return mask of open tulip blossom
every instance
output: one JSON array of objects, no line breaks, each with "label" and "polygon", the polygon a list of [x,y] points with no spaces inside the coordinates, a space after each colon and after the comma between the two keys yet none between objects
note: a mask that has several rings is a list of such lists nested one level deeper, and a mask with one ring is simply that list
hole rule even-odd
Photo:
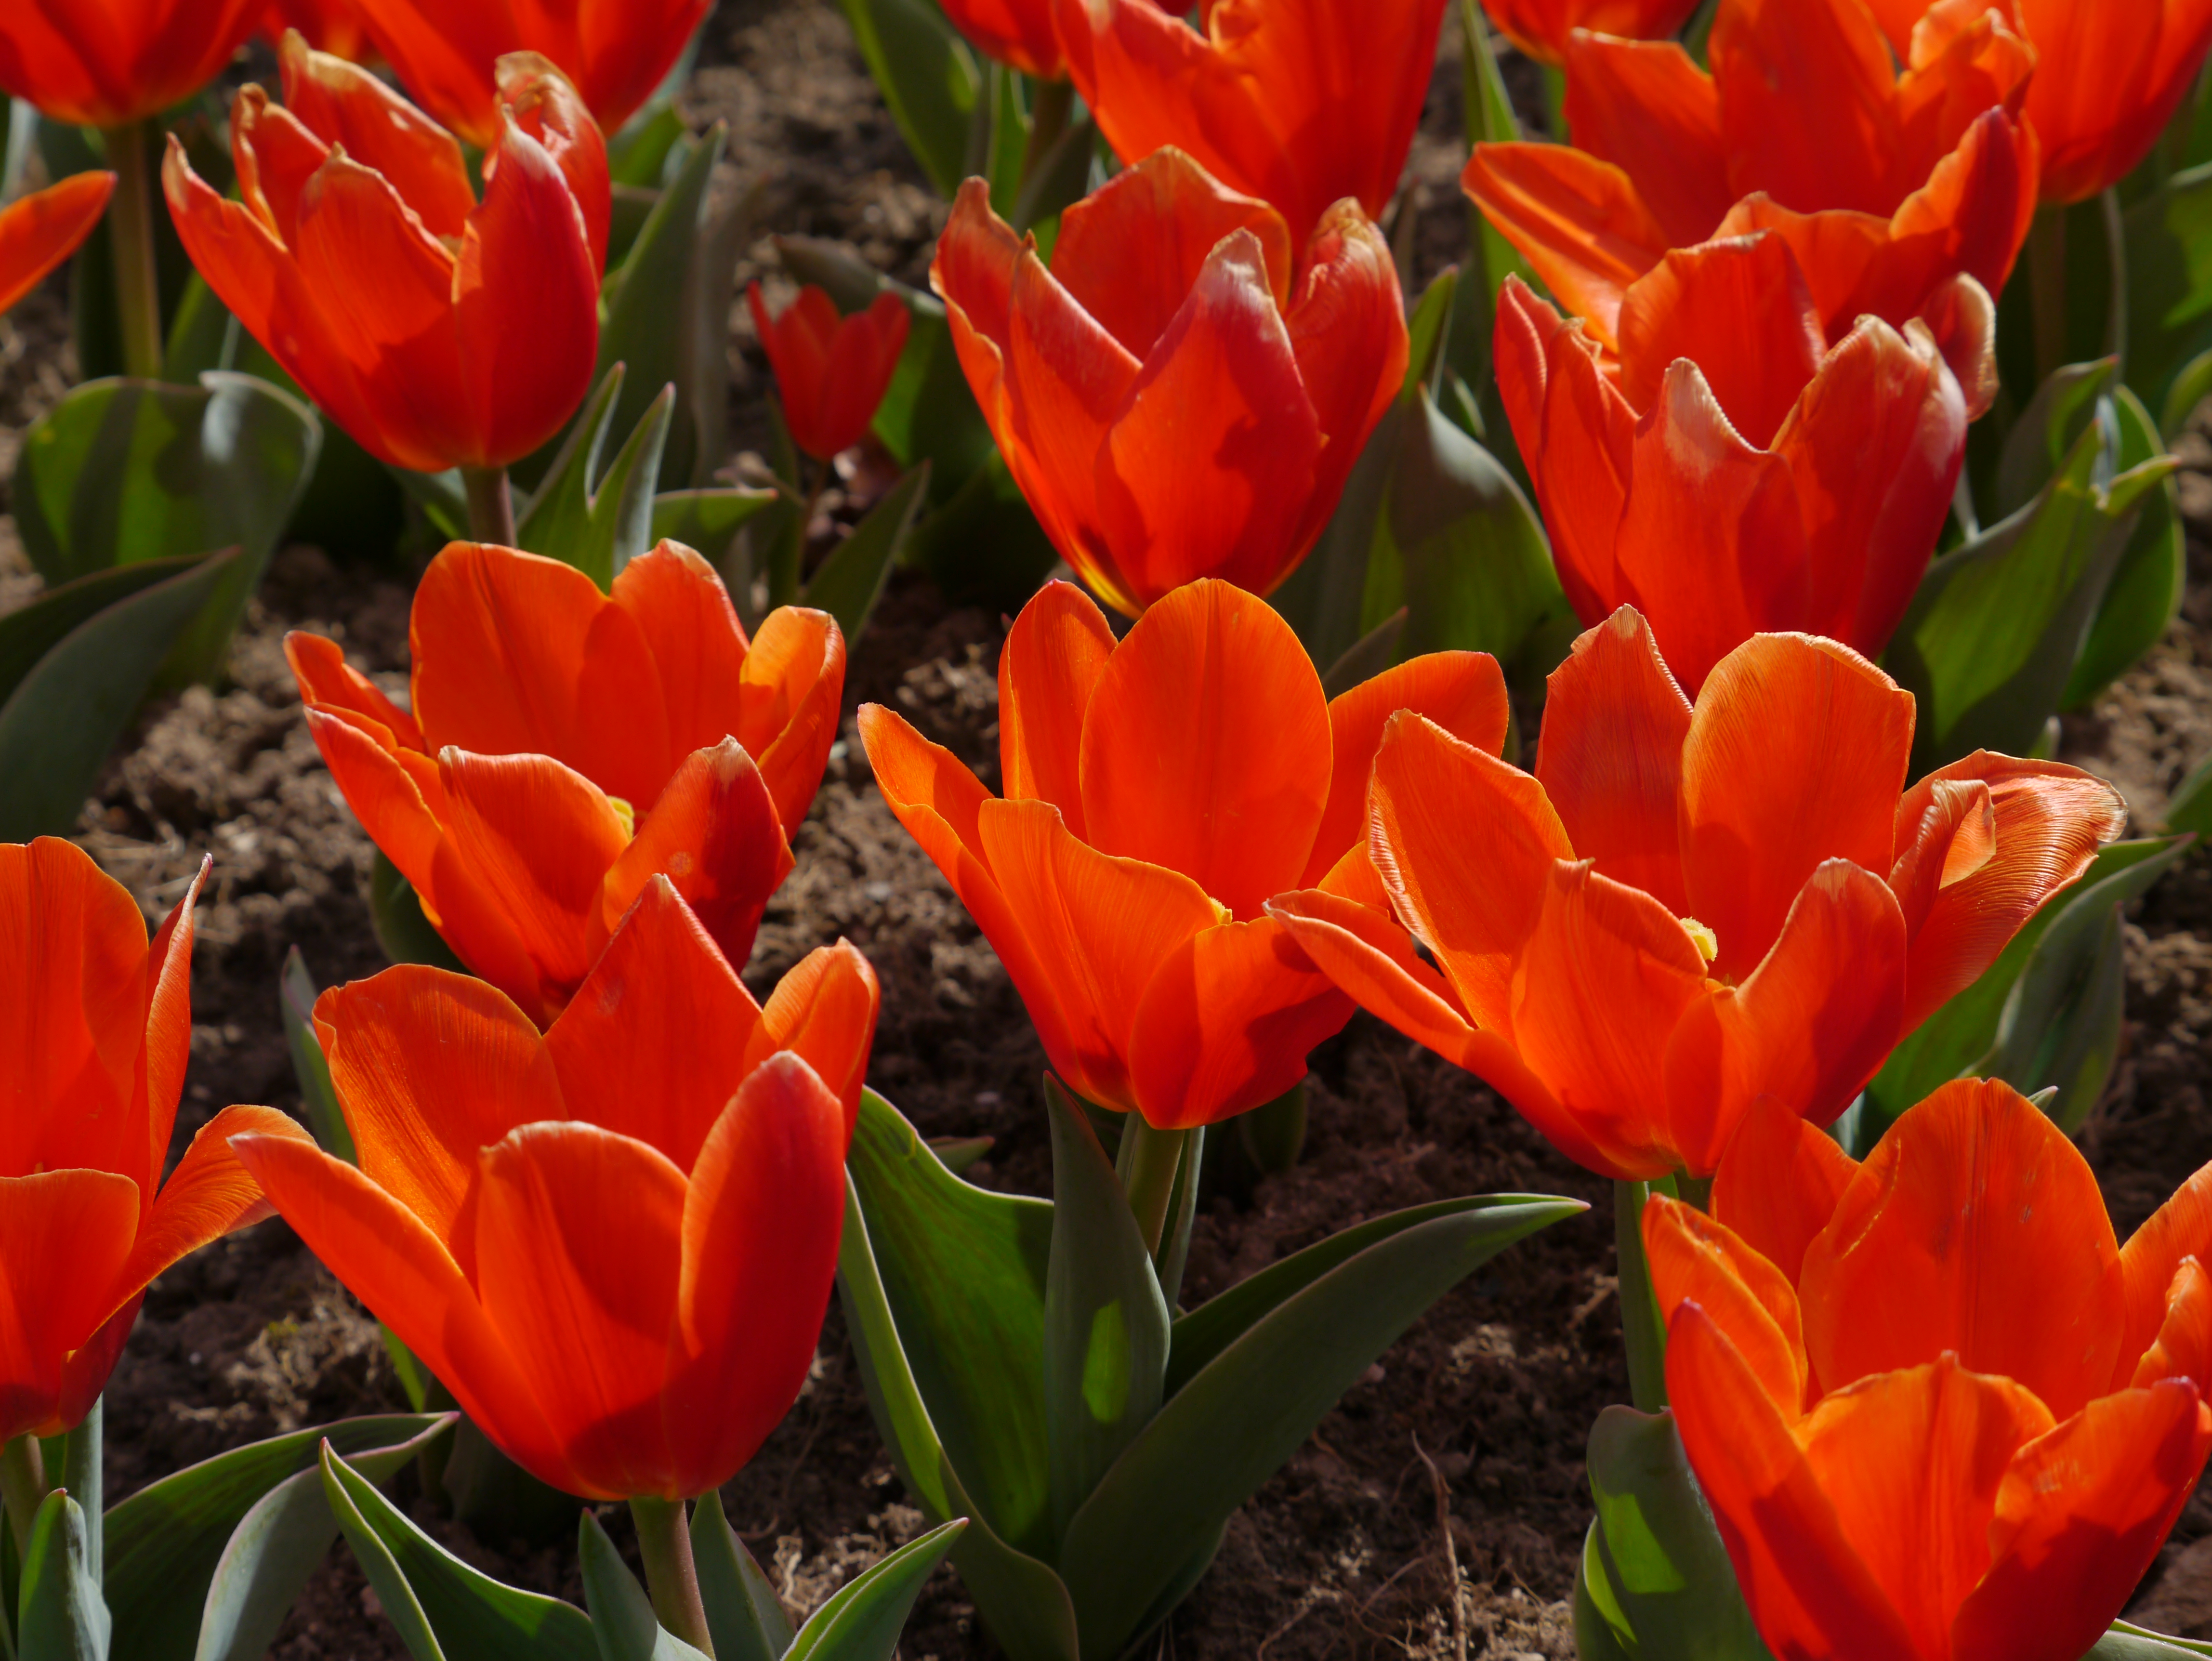
[{"label": "open tulip blossom", "polygon": [[1862,1165],[1795,1116],[1763,1104],[1721,1162],[1710,1219],[1664,1196],[1652,1198],[1642,1217],[1654,1288],[1668,1323],[1667,1380],[1674,1419],[1760,1634],[1778,1661],[2078,1661],[2129,1599],[2194,1488],[2212,1445],[2212,1284],[2202,1261],[2212,1254],[2212,1167],[2204,1168],[2120,1246],[2088,1164],[2043,1112],[2001,1081],[1952,1082],[1897,1119]]},{"label": "open tulip blossom", "polygon": [[2075,878],[2124,822],[2117,793],[2077,769],[1979,752],[1905,788],[1913,699],[1848,647],[1800,635],[1757,635],[1723,659],[1692,703],[1668,673],[1645,621],[1626,608],[1583,636],[1553,677],[1533,776],[1408,710],[1392,716],[1376,755],[1369,800],[1369,851],[1386,901],[1314,891],[1277,897],[1267,908],[1322,970],[1376,1014],[1491,1083],[1560,1150],[1594,1171],[1623,1180],[1711,1173],[1750,1104],[1768,1095],[1816,1125],[1834,1120],[1906,1034],[1984,970],[2045,899]]},{"label": "open tulip blossom", "polygon": [[1633,40],[1660,39],[1674,34],[1696,9],[1695,0],[1483,0],[1484,11],[1523,54],[1550,64],[1563,62],[1570,36],[1577,29]]},{"label": "open tulip blossom", "polygon": [[826,291],[811,285],[804,288],[781,313],[771,317],[758,283],[747,289],[746,300],[760,340],[775,370],[783,414],[793,442],[801,452],[824,462],[858,441],[866,432],[897,367],[910,326],[905,303],[893,294],[880,295],[865,311],[841,318]]},{"label": "open tulip blossom", "polygon": [[817,789],[835,734],[846,651],[836,622],[820,611],[780,607],[749,642],[716,574],[696,552],[666,542],[624,567],[609,596],[574,568],[511,549],[456,542],[434,559],[418,587],[410,621],[411,710],[401,710],[348,664],[334,642],[295,632],[285,642],[317,744],[364,826],[420,897],[426,916],[460,958],[541,1023],[560,1013],[638,895],[658,873],[670,878],[733,963],[744,964],[768,897],[793,867],[787,841]]}]

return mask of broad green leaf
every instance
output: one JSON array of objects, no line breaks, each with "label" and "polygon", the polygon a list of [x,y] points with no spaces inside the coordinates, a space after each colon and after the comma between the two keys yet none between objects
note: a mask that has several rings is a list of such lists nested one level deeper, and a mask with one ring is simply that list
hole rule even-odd
[{"label": "broad green leaf", "polygon": [[[1048,575],[1060,557],[994,448],[950,498],[935,503],[911,530],[905,543],[904,561],[927,572],[950,605],[978,606],[994,612],[1016,613]],[[933,462],[933,485],[938,477]]]},{"label": "broad green leaf", "polygon": [[2197,765],[2177,788],[2170,800],[2165,826],[2171,831],[2193,831],[2203,837],[2212,833],[2212,755],[2206,756]]},{"label": "broad green leaf", "polygon": [[1094,119],[1087,115],[1069,124],[1036,160],[1034,167],[1018,194],[1009,223],[1019,234],[1026,231],[1037,236],[1040,258],[1049,260],[1052,243],[1056,238],[1060,214],[1088,192],[1100,133]]},{"label": "broad green leaf", "polygon": [[83,1510],[73,1497],[58,1488],[50,1492],[36,1512],[22,1567],[16,1633],[18,1661],[106,1661],[110,1652],[111,1618],[93,1567],[93,1553]]},{"label": "broad green leaf", "polygon": [[25,548],[48,583],[56,585],[116,566],[236,547],[242,556],[224,569],[201,614],[179,640],[167,667],[172,678],[212,680],[221,676],[232,635],[313,471],[321,444],[321,425],[312,408],[249,374],[210,371],[193,387],[121,380],[89,381],[75,388],[26,433],[10,494]]},{"label": "broad green leaf", "polygon": [[1368,581],[1369,551],[1378,536],[1378,526],[1404,428],[1413,417],[1413,400],[1400,398],[1384,411],[1351,471],[1336,508],[1312,551],[1269,598],[1271,605],[1292,626],[1318,670],[1333,666],[1375,630],[1362,628],[1363,596]]},{"label": "broad green leaf", "polygon": [[1066,1530],[1058,1558],[1085,1636],[1085,1656],[1114,1656],[1141,1635],[1163,1593],[1217,1543],[1224,1521],[1294,1453],[1344,1392],[1437,1299],[1513,1241],[1587,1208],[1576,1200],[1500,1196],[1484,1204],[1430,1219],[1374,1242],[1294,1293],[1249,1325],[1174,1393],[1096,1488]]},{"label": "broad green leaf", "polygon": [[370,889],[372,928],[391,963],[426,964],[462,973],[469,970],[427,919],[414,888],[380,849],[373,862]]},{"label": "broad green leaf", "polygon": [[1574,1594],[1572,1616],[1577,1661],[1638,1661],[1627,1618],[1614,1594],[1598,1552],[1599,1525],[1595,1518],[1585,1533]]},{"label": "broad green leaf", "polygon": [[718,1491],[711,1490],[696,1502],[690,1524],[695,1565],[717,1661],[780,1661],[793,1642],[793,1629],[771,1582],[729,1524]]},{"label": "broad green leaf", "polygon": [[1431,280],[1407,322],[1410,349],[1407,370],[1401,391],[1401,399],[1417,395],[1422,388],[1435,384],[1447,330],[1452,318],[1459,275],[1456,266],[1447,266]]},{"label": "broad green leaf", "polygon": [[988,113],[989,129],[982,175],[989,182],[991,207],[1002,218],[1011,221],[1015,214],[1030,128],[1029,119],[1022,100],[1023,76],[1002,64],[988,59],[981,66],[985,78],[981,106]]},{"label": "broad green leaf", "polygon": [[779,498],[773,490],[739,486],[664,492],[653,498],[649,545],[672,540],[691,548],[719,567],[738,531]]},{"label": "broad green leaf", "polygon": [[835,617],[850,649],[860,640],[889,573],[911,528],[927,487],[931,466],[926,461],[896,484],[818,566],[804,590],[804,603]]},{"label": "broad green leaf", "polygon": [[2029,503],[2051,479],[2065,471],[2087,429],[2100,417],[2100,401],[2112,386],[2116,366],[2112,359],[2103,358],[2061,367],[2041,384],[2006,436],[1991,493],[1980,505],[1984,519],[1992,521],[2009,516]]},{"label": "broad green leaf", "polygon": [[[2060,707],[2072,710],[2084,706],[2149,651],[2179,612],[2186,574],[2185,541],[2173,479],[2169,475],[2145,491],[2132,533],[2122,551],[2089,635],[2073,666]],[[2166,457],[2166,445],[2134,390],[2122,385],[2112,397],[2118,438],[2113,467],[2122,473]]]},{"label": "broad green leaf", "polygon": [[353,1140],[335,1093],[327,1061],[313,1026],[313,1012],[319,991],[295,944],[288,952],[280,977],[279,1004],[288,1045],[308,1122],[319,1147],[350,1164],[357,1163]]},{"label": "broad green leaf", "polygon": [[665,182],[669,159],[678,143],[688,136],[688,128],[674,105],[668,104],[630,121],[621,131],[607,137],[609,174],[613,184],[656,192]]},{"label": "broad green leaf", "polygon": [[234,549],[208,557],[172,557],[89,573],[63,583],[0,619],[0,776],[9,782],[0,799],[0,841],[25,841],[42,834],[64,835],[73,827],[109,755],[147,692],[159,666],[232,584],[246,557]]},{"label": "broad green leaf", "polygon": [[906,143],[941,196],[951,199],[968,172],[969,129],[976,110],[983,79],[971,50],[930,0],[841,0],[841,4],[864,58]]},{"label": "broad green leaf", "polygon": [[1771,1661],[1743,1600],[1723,1544],[1685,1455],[1671,1415],[1646,1414],[1618,1405],[1603,1409],[1589,1433],[1587,1469],[1597,1515],[1582,1560],[1586,1593],[1622,1652],[1643,1661]]},{"label": "broad green leaf", "polygon": [[2209,349],[2191,359],[2176,371],[2160,408],[2159,426],[2161,435],[2169,444],[2177,440],[2200,404],[2212,393],[2212,349]]},{"label": "broad green leaf", "polygon": [[908,1615],[922,1587],[969,1527],[965,1518],[945,1523],[886,1555],[841,1588],[807,1621],[787,1652],[792,1661],[893,1661]]},{"label": "broad green leaf", "polygon": [[1099,1478],[1161,1406],[1170,1315],[1153,1262],[1115,1171],[1082,1113],[1049,1076],[1044,1083],[1053,1150],[1052,1236],[1044,1307],[1043,1386],[1054,1530],[1065,1526]]},{"label": "broad green leaf", "polygon": [[537,1548],[555,1545],[573,1536],[580,1500],[552,1487],[517,1464],[465,1416],[457,1425],[439,1483],[456,1517],[481,1538],[523,1541]]},{"label": "broad green leaf", "polygon": [[2194,1658],[2212,1656],[2212,1645],[2156,1633],[2118,1620],[2081,1661],[2191,1661]]},{"label": "broad green leaf", "polygon": [[458,471],[451,469],[433,475],[391,467],[388,471],[404,495],[419,507],[434,531],[450,539],[468,539],[471,534],[465,484]]},{"label": "broad green leaf", "polygon": [[558,559],[589,575],[605,592],[629,562],[651,548],[654,486],[676,401],[673,384],[662,385],[603,474],[597,465],[603,443],[622,409],[626,367],[619,362],[611,368],[584,421],[579,423],[517,526],[518,544],[526,551]]},{"label": "broad green leaf", "polygon": [[[85,1418],[63,1438],[64,1450],[60,1463],[61,1485],[89,1516],[101,1516],[104,1501],[104,1396],[95,1398]],[[105,1526],[90,1530],[87,1548],[87,1569],[95,1585],[102,1582],[105,1572]]]},{"label": "broad green leaf", "polygon": [[602,1661],[588,1616],[570,1604],[501,1585],[468,1566],[432,1540],[326,1445],[322,1452],[322,1472],[329,1504],[365,1573],[417,1661]]},{"label": "broad green leaf", "polygon": [[579,1557],[588,1613],[602,1661],[707,1661],[699,1651],[661,1627],[646,1590],[632,1574],[605,1530],[589,1508],[585,1508],[579,1521]]},{"label": "broad green leaf", "polygon": [[[118,1652],[158,1661],[260,1661],[338,1532],[313,1455],[319,1434],[350,1445],[352,1467],[376,1484],[386,1482],[450,1427],[452,1416],[351,1421],[288,1439],[300,1444],[299,1469],[269,1489],[238,1519],[206,1579],[204,1606],[182,1594],[200,1583],[196,1566],[183,1578],[150,1585],[140,1579],[129,1621],[112,1576],[108,1591],[117,1610]],[[222,1514],[217,1512],[204,1537],[216,1541]]]},{"label": "broad green leaf", "polygon": [[2130,381],[2154,407],[2161,406],[2185,366],[2212,346],[2212,163],[2182,171],[2125,212],[2125,238],[2129,295],[2128,366]]}]

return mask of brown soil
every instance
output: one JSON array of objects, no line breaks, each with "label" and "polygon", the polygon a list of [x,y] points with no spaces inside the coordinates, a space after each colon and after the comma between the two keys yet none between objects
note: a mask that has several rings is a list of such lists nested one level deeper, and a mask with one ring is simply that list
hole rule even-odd
[{"label": "brown soil", "polygon": [[[1384,1656],[1571,1657],[1566,1600],[1589,1510],[1579,1463],[1583,1435],[1601,1405],[1626,1398],[1607,1187],[1565,1164],[1484,1087],[1364,1016],[1315,1054],[1310,1145],[1290,1176],[1219,1182],[1195,1230],[1189,1295],[1206,1295],[1326,1233],[1387,1209],[1455,1194],[1534,1189],[1578,1195],[1593,1210],[1520,1245],[1443,1301],[1376,1366],[1233,1524],[1217,1567],[1168,1626],[1164,1653],[1289,1661]],[[380,969],[363,894],[372,851],[308,742],[278,644],[289,627],[331,634],[392,690],[404,688],[410,570],[342,566],[305,546],[283,552],[238,643],[228,691],[190,692],[151,709],[88,803],[77,838],[159,916],[206,852],[215,856],[195,957],[193,1058],[179,1131],[230,1101],[298,1107],[276,999],[283,954],[296,944],[321,984]],[[870,1081],[927,1132],[997,1137],[976,1181],[1033,1193],[1048,1186],[1038,1043],[994,953],[873,789],[848,718],[864,698],[889,702],[994,782],[997,618],[946,607],[925,581],[899,577],[851,668],[844,740],[797,844],[798,868],[771,907],[746,979],[761,990],[805,950],[842,934],[867,953],[883,980],[884,1009]],[[405,1405],[372,1321],[277,1222],[191,1257],[157,1281],[108,1392],[109,1473],[116,1494],[237,1442],[332,1418]],[[723,0],[686,111],[731,125],[732,186],[767,173],[770,204],[743,277],[774,271],[765,229],[847,238],[878,265],[918,281],[943,212],[907,160],[830,0]],[[2154,890],[2130,928],[2128,1053],[2113,1088],[2083,1135],[2123,1231],[2212,1153],[2204,1077],[2212,1016],[2212,862],[2194,859]],[[920,1524],[876,1439],[834,1307],[813,1379],[786,1423],[724,1495],[730,1515],[799,1613]],[[2195,540],[2189,611],[2152,657],[2069,731],[2069,754],[2118,779],[2144,825],[2212,737],[2212,566]],[[1413,167],[1413,213],[1397,234],[1424,276],[1462,246],[1456,44],[1448,40]],[[380,1661],[404,1655],[349,1556],[335,1552],[273,1650],[284,1661]],[[50,284],[0,331],[0,462],[70,374],[58,288]],[[570,1549],[473,1539],[401,1480],[398,1494],[454,1548],[510,1581],[578,1597]],[[2211,1619],[2212,1505],[2202,1495],[2185,1518],[2151,1607],[2180,1624]],[[949,1570],[925,1591],[902,1652],[952,1661],[994,1652]],[[763,442],[765,369],[742,305],[734,313],[732,429],[740,446]],[[2212,526],[2212,441],[2194,439],[2185,499],[2193,531]],[[0,534],[0,607],[35,589],[9,534]]]}]

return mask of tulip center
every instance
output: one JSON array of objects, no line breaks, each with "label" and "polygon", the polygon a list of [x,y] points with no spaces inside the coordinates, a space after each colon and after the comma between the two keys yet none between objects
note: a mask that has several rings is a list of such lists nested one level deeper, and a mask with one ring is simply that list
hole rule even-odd
[{"label": "tulip center", "polygon": [[1716,959],[1717,953],[1717,937],[1713,930],[1696,919],[1686,916],[1680,920],[1683,927],[1690,935],[1705,961],[1709,964]]},{"label": "tulip center", "polygon": [[633,805],[625,799],[610,794],[606,799],[622,824],[626,840],[635,839],[636,815]]}]

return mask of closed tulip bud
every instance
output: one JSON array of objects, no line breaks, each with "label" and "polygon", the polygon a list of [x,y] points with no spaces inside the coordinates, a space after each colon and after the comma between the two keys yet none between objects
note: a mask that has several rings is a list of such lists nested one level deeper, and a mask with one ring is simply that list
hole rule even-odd
[{"label": "closed tulip bud", "polygon": [[421,1360],[492,1441],[543,1482],[586,1499],[689,1499],[720,1486],[744,1464],[796,1398],[811,1365],[836,1269],[846,1193],[842,1165],[876,1021],[878,989],[865,958],[843,942],[805,958],[760,1007],[664,878],[643,891],[575,1001],[542,1037],[524,1012],[481,981],[410,964],[323,994],[314,1019],[359,1166],[297,1141],[243,1135],[233,1146],[308,1248]]},{"label": "closed tulip bud", "polygon": [[262,0],[62,0],[61,4],[23,1],[0,7],[0,87],[59,123],[113,129],[155,115],[199,91],[227,65],[259,21]]},{"label": "closed tulip bud", "polygon": [[1482,0],[1490,19],[1524,55],[1550,64],[1563,62],[1571,33],[1578,29],[1631,40],[1660,39],[1674,34],[1696,9],[1697,0]]},{"label": "closed tulip bud", "polygon": [[787,837],[807,812],[835,738],[846,652],[836,623],[823,611],[779,607],[749,642],[718,576],[696,552],[666,541],[624,568],[606,595],[586,575],[556,561],[488,545],[453,543],[433,561],[416,590],[410,622],[411,710],[399,710],[325,638],[295,632],[285,642],[313,735],[334,777],[372,838],[414,887],[428,918],[462,960],[542,1024],[564,1008],[622,917],[656,874],[666,874],[733,963],[744,963],[767,899],[793,867]]},{"label": "closed tulip bud", "polygon": [[1363,902],[1350,887],[1280,897],[1268,906],[1314,963],[1367,1008],[1492,1084],[1562,1152],[1598,1174],[1624,1180],[1711,1173],[1753,1101],[1765,1095],[1816,1126],[1838,1116],[1904,1037],[1987,968],[2024,922],[2121,830],[2125,812],[2112,788],[2078,769],[1979,752],[1905,788],[1913,721],[1911,697],[1848,647],[1800,635],[1759,635],[1727,655],[1692,703],[1668,672],[1642,618],[1626,609],[1583,636],[1551,679],[1533,777],[1409,710],[1392,716],[1376,757],[1366,805],[1372,891]]},{"label": "closed tulip bud", "polygon": [[49,187],[27,195],[0,210],[0,313],[13,307],[84,241],[99,222],[115,188],[115,175],[103,171],[74,174]]},{"label": "closed tulip bud", "polygon": [[857,442],[866,433],[896,371],[908,334],[910,314],[897,295],[883,293],[863,312],[841,318],[825,290],[806,286],[780,314],[771,319],[758,283],[748,288],[747,301],[761,342],[775,371],[787,426],[799,450],[824,461]]},{"label": "closed tulip bud", "polygon": [[1103,599],[1133,616],[1182,584],[1212,575],[1264,595],[1291,572],[1321,534],[1368,434],[1403,380],[1408,348],[1396,272],[1380,234],[1349,200],[1331,209],[1295,261],[1290,230],[1273,207],[1223,187],[1181,151],[1159,150],[1063,214],[1051,269],[992,211],[980,179],[963,185],[931,269],[967,376],[1013,476],[1059,551]]},{"label": "closed tulip bud", "polygon": [[1223,581],[1206,581],[1181,588],[1152,608],[1118,644],[1100,611],[1072,584],[1051,582],[1026,605],[1000,658],[1002,798],[992,796],[963,765],[882,705],[862,706],[860,731],[886,801],[958,892],[1009,971],[1056,1071],[1083,1098],[1172,1130],[1214,1123],[1279,1096],[1304,1077],[1310,1048],[1340,1030],[1352,1010],[1264,910],[1272,893],[1314,884],[1369,891],[1360,838],[1363,785],[1386,717],[1401,707],[1421,709],[1468,744],[1492,753],[1504,743],[1510,712],[1501,672],[1487,654],[1446,652],[1413,659],[1330,701],[1294,633],[1266,604]]},{"label": "closed tulip bud", "polygon": [[308,47],[295,33],[281,50],[285,106],[272,106],[258,86],[242,88],[232,109],[232,147],[240,198],[228,201],[196,176],[173,137],[163,169],[164,187],[180,239],[210,287],[326,414],[380,460],[410,470],[498,469],[531,453],[563,427],[589,387],[597,356],[599,283],[611,198],[603,140],[565,82],[543,62],[509,61],[504,86],[505,127],[485,160],[485,198],[477,203],[457,141],[364,70]]},{"label": "closed tulip bud", "polygon": [[137,903],[72,843],[46,837],[27,845],[0,844],[0,1280],[9,1315],[0,1354],[0,1441],[72,1429],[103,1391],[152,1279],[191,1250],[270,1214],[259,1188],[230,1152],[228,1135],[250,1131],[283,1146],[313,1145],[289,1116],[264,1107],[228,1106],[203,1127],[164,1183],[162,1177],[191,1047],[190,966],[193,910],[205,865],[150,942]]},{"label": "closed tulip bud", "polygon": [[1053,15],[1054,0],[939,0],[946,17],[969,42],[989,57],[1042,81],[1066,80],[1066,69]]},{"label": "closed tulip bud", "polygon": [[1654,1198],[1641,1219],[1654,1289],[1668,1327],[1666,1382],[1675,1422],[1760,1636],[1778,1661],[2078,1661],[2132,1596],[2196,1486],[2212,1445],[2212,1167],[2206,1167],[2119,1246],[2090,1166],[2046,1116],[2002,1081],[1954,1081],[1901,1116],[1861,1165],[1796,1116],[1763,1102],[1745,1122],[1721,1163],[1708,1218],[1671,1199]]}]

